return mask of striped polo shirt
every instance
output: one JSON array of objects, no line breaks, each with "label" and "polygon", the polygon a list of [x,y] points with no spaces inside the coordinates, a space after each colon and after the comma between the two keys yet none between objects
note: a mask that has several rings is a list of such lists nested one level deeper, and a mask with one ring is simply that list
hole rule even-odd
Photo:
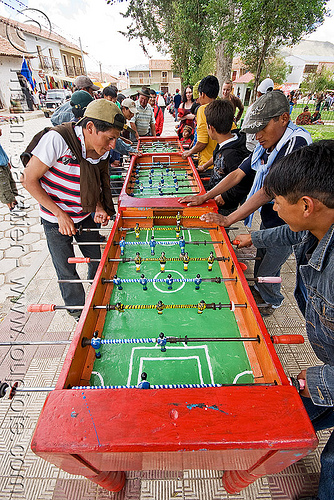
[{"label": "striped polo shirt", "polygon": [[137,129],[139,136],[144,136],[148,134],[150,130],[150,125],[155,123],[154,113],[152,107],[148,103],[144,109],[140,104],[138,99],[135,103],[138,111],[130,121],[131,122],[136,124]]},{"label": "striped polo shirt", "polygon": [[[74,223],[80,222],[88,216],[89,212],[84,212],[81,205],[80,190],[80,165],[65,141],[59,133],[55,131],[50,131],[43,136],[32,152],[37,158],[49,168],[40,179],[41,186],[55,203],[65,212],[71,217]],[[110,152],[106,152],[101,158],[97,159],[86,158],[86,151],[82,127],[76,126],[74,130],[81,143],[83,157],[92,164],[96,164],[102,159],[106,159]],[[40,217],[52,223],[58,223],[57,217],[40,204]]]}]

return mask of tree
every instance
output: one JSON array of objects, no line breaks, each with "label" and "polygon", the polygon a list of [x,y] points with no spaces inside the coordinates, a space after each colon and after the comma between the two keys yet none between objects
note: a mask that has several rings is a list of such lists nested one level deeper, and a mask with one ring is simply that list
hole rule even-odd
[{"label": "tree", "polygon": [[239,52],[242,59],[248,67],[255,68],[255,74],[254,89],[258,86],[264,62],[267,58],[274,57],[281,46],[296,44],[304,35],[314,31],[319,25],[323,23],[326,12],[325,4],[328,0],[233,0],[234,8],[234,15],[233,24],[223,27],[223,36],[229,42],[230,51],[232,46],[235,52]]},{"label": "tree", "polygon": [[312,94],[316,92],[321,92],[334,89],[334,80],[333,71],[323,67],[320,72],[311,73],[305,78],[301,84],[301,90],[303,94]]},{"label": "tree", "polygon": [[[289,73],[292,71],[292,67],[286,63],[284,59],[279,56],[274,57],[266,59],[264,62],[261,73],[260,78],[261,81],[266,78],[270,77],[274,83],[279,85],[285,82]],[[250,70],[253,71],[253,69]]]},{"label": "tree", "polygon": [[154,43],[159,51],[171,53],[174,70],[179,73],[183,84],[194,83],[196,73],[197,73],[209,42],[209,30],[206,20],[206,0],[196,0],[192,2],[188,0],[130,0],[124,16],[132,21],[127,28],[127,32],[122,32],[128,39],[139,38],[143,50],[147,53],[146,45],[147,41]]}]

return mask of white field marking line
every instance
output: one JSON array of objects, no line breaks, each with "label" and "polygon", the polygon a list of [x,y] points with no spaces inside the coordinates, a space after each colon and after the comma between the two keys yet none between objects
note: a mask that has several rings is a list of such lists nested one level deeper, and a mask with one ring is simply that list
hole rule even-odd
[{"label": "white field marking line", "polygon": [[99,378],[102,386],[106,385],[104,383],[104,381],[102,375],[98,372],[96,371],[92,371],[92,375],[97,375]]},{"label": "white field marking line", "polygon": [[187,232],[188,231],[189,242],[191,242],[192,241],[191,236],[190,230],[188,228]]},{"label": "white field marking line", "polygon": [[[169,351],[170,349],[179,350],[184,350],[184,348],[193,349],[204,349],[205,351],[208,367],[210,373],[211,383],[214,384],[213,372],[210,359],[208,352],[208,347],[207,345],[199,346],[187,346],[183,343],[183,347],[179,347],[175,346],[168,347]],[[149,348],[145,347],[133,347],[131,352],[128,378],[127,385],[131,385],[131,381],[133,368],[133,361],[134,355],[136,350],[146,350]],[[156,345],[155,347],[160,349],[160,346]]]},{"label": "white field marking line", "polygon": [[233,381],[233,384],[236,384],[239,378],[243,376],[243,375],[250,374],[252,375],[254,373],[251,371],[244,371],[236,375]]},{"label": "white field marking line", "polygon": [[[162,293],[174,293],[180,290],[184,287],[186,283],[184,282],[180,283],[180,287],[174,290],[162,290],[159,288],[155,282],[153,282],[153,285],[156,290]],[[165,270],[165,271],[163,274],[166,275],[166,273],[176,273],[182,278],[180,279],[185,279],[183,275],[179,272],[175,270],[167,269],[169,270]],[[162,275],[161,271],[154,276],[154,279],[158,279],[157,278],[161,273]]]},{"label": "white field marking line", "polygon": [[137,385],[140,383],[141,379],[141,375],[143,368],[143,361],[157,361],[176,360],[184,360],[193,359],[197,360],[199,374],[200,382],[201,384],[205,383],[203,381],[202,371],[201,368],[201,364],[198,356],[190,356],[188,357],[169,357],[149,358],[140,358],[140,363],[139,367],[138,380]]},{"label": "white field marking line", "polygon": [[204,234],[210,234],[210,232],[209,231],[205,231],[201,229],[200,228],[200,232]]}]

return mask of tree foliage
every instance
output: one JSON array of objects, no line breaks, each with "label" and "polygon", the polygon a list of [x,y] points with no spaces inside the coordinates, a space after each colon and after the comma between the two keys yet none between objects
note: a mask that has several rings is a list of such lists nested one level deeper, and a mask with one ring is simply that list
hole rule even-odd
[{"label": "tree foliage", "polygon": [[334,90],[334,80],[333,71],[323,68],[320,72],[310,73],[303,81],[301,85],[301,90],[303,94],[312,94],[316,92],[322,92],[328,90]]}]

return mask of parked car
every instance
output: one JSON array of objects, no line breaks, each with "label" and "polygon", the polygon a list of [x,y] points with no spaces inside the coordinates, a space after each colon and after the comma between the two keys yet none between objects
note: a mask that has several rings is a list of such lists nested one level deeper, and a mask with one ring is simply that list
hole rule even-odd
[{"label": "parked car", "polygon": [[64,89],[52,89],[47,91],[45,101],[44,99],[42,110],[44,113],[45,117],[49,118],[52,115],[56,108],[60,106],[66,101],[71,98],[71,91]]}]

